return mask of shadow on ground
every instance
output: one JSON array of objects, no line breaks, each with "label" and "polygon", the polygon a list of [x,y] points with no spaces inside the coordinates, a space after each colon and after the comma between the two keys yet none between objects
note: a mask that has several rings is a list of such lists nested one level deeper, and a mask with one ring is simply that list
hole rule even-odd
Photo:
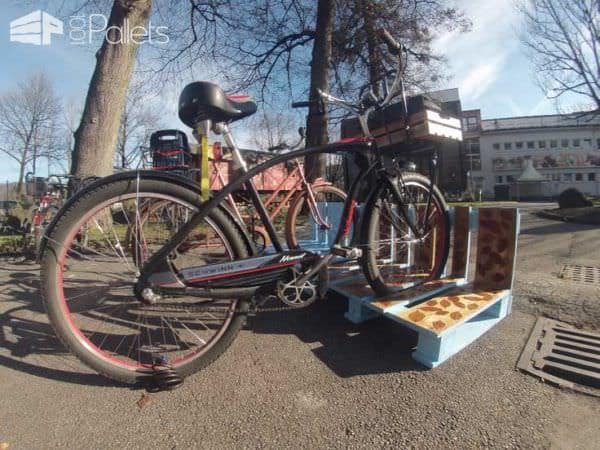
[{"label": "shadow on ground", "polygon": [[350,377],[358,375],[420,370],[425,370],[410,358],[417,342],[417,334],[384,318],[378,318],[356,325],[346,320],[344,316],[347,306],[346,300],[335,294],[330,294],[327,298],[304,310],[260,313],[250,322],[251,328],[255,333],[270,334],[294,334],[303,342],[310,345],[315,356],[340,377]]},{"label": "shadow on ground", "polygon": [[52,365],[59,365],[63,367],[79,366],[56,337],[46,318],[39,291],[39,273],[36,266],[30,262],[0,269],[0,303],[11,304],[11,308],[0,313],[0,349],[5,350],[0,353],[0,364],[11,369],[36,376],[76,384],[102,386],[116,385],[115,383],[97,374],[52,367]]},{"label": "shadow on ground", "polygon": [[[421,370],[420,366],[411,359],[410,355],[416,344],[416,334],[385,319],[375,319],[359,325],[352,324],[345,319],[346,301],[339,296],[331,295],[326,299],[304,310],[273,312],[262,312],[249,320],[249,327],[254,333],[295,335],[303,342],[310,346],[315,356],[340,377],[350,377],[358,375],[397,372],[408,370]],[[69,369],[82,366],[76,362],[56,337],[47,320],[39,292],[39,276],[37,266],[29,263],[0,269],[0,300],[11,306],[0,314],[0,351],[0,364],[15,370],[41,377],[77,384],[104,386],[116,384],[99,375]],[[267,306],[281,306],[276,301]]]}]

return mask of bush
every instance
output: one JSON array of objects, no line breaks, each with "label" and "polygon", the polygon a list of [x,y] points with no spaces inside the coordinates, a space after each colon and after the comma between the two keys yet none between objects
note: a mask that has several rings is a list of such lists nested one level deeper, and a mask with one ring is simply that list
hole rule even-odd
[{"label": "bush", "polygon": [[558,201],[560,210],[561,209],[576,208],[589,207],[593,206],[592,202],[585,197],[585,195],[575,188],[568,188],[560,194]]}]

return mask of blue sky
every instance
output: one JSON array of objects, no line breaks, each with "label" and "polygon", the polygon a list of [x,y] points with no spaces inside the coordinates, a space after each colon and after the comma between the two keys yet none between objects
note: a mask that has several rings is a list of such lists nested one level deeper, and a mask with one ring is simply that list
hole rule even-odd
[{"label": "blue sky", "polygon": [[[457,0],[458,7],[466,11],[473,22],[473,30],[466,34],[447,33],[440,36],[436,44],[437,50],[447,55],[450,62],[451,77],[446,87],[459,87],[463,109],[480,108],[484,118],[490,118],[520,115],[551,114],[556,111],[555,103],[545,97],[534,81],[533,67],[523,52],[519,42],[519,17],[513,6],[513,0]],[[0,52],[2,59],[0,74],[0,93],[13,88],[18,81],[25,79],[34,71],[44,70],[55,83],[57,94],[66,101],[70,99],[83,102],[95,63],[94,54],[98,46],[79,46],[70,44],[66,36],[53,35],[51,46],[36,46],[9,41],[9,22],[38,8],[44,9],[52,15],[63,0],[32,1],[24,5],[3,0],[0,4]],[[5,156],[0,155],[0,181],[16,179],[17,167]],[[173,100],[173,105],[167,109],[169,117],[165,119],[171,124],[177,126],[176,95],[162,96]],[[64,30],[68,34],[68,24]]]}]

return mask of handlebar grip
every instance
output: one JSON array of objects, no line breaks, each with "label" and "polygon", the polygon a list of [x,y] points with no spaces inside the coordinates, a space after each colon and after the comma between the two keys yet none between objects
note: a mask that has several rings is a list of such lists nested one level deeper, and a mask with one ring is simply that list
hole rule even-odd
[{"label": "handlebar grip", "polygon": [[381,28],[379,33],[382,40],[387,45],[388,49],[391,53],[395,55],[399,54],[402,48],[401,44],[399,44],[385,28]]},{"label": "handlebar grip", "polygon": [[313,101],[300,101],[298,102],[293,102],[291,106],[293,107],[291,108],[306,108],[311,106],[316,103]]}]

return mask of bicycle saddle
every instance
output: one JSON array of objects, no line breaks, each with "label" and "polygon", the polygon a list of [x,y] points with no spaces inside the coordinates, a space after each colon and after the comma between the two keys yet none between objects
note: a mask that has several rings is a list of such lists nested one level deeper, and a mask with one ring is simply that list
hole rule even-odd
[{"label": "bicycle saddle", "polygon": [[257,106],[248,95],[226,95],[222,89],[217,85],[213,83],[204,81],[199,81],[188,84],[183,90],[179,99],[179,116],[183,123],[194,129],[198,122],[209,119],[215,122],[232,122],[251,115],[256,112]]}]

